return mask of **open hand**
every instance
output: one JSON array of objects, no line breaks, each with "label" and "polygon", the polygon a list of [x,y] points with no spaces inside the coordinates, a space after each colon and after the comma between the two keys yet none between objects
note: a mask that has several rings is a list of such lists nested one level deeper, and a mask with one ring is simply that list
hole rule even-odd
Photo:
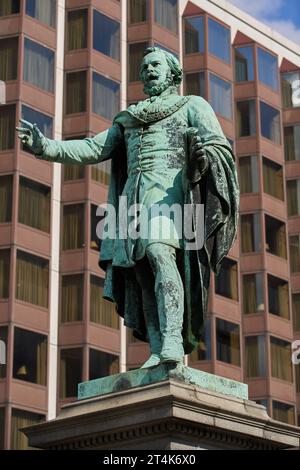
[{"label": "open hand", "polygon": [[24,144],[37,155],[41,155],[46,147],[47,139],[38,128],[36,124],[32,124],[24,119],[20,119],[21,124],[22,122],[22,127],[15,127],[18,132],[18,137],[21,141]]}]

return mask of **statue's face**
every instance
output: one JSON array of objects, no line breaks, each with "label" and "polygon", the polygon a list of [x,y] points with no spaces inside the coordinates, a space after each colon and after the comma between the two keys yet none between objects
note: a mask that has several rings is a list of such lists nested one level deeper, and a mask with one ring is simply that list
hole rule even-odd
[{"label": "statue's face", "polygon": [[141,66],[141,77],[144,84],[144,92],[151,96],[160,94],[165,90],[173,83],[173,77],[171,71],[164,54],[155,51],[150,53],[144,57]]}]

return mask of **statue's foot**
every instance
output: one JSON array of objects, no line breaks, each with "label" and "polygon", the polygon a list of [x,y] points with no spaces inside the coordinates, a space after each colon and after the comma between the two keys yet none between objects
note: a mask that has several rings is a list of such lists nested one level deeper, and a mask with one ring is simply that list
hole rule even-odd
[{"label": "statue's foot", "polygon": [[183,357],[178,357],[174,355],[169,355],[161,354],[160,357],[160,363],[175,363],[180,364],[178,363],[183,363]]},{"label": "statue's foot", "polygon": [[151,355],[147,361],[140,367],[142,368],[146,368],[158,365],[160,362],[160,356],[157,354],[151,354]]},{"label": "statue's foot", "polygon": [[181,338],[171,337],[166,337],[163,343],[163,347],[160,354],[160,362],[163,363],[183,363],[184,356],[184,352]]}]

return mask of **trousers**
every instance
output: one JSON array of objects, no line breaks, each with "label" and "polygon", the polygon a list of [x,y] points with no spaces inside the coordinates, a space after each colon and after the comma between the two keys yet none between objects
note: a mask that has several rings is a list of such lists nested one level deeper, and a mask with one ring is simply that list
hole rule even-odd
[{"label": "trousers", "polygon": [[184,356],[182,336],[182,330],[184,310],[184,291],[182,279],[176,263],[176,248],[158,241],[146,246],[146,256],[136,263],[135,270],[136,277],[142,291],[142,295],[143,307],[149,340],[151,353],[153,355],[160,356],[160,362],[165,362],[172,361],[181,362]]}]

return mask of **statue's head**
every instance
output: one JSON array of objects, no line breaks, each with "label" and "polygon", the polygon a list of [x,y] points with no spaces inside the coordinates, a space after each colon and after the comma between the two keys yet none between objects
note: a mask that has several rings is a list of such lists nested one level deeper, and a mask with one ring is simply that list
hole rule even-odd
[{"label": "statue's head", "polygon": [[178,87],[181,83],[183,74],[182,69],[176,57],[172,54],[157,47],[148,47],[145,51],[140,70],[140,77],[144,85],[144,93],[150,96],[159,95],[164,91],[171,86]]}]

